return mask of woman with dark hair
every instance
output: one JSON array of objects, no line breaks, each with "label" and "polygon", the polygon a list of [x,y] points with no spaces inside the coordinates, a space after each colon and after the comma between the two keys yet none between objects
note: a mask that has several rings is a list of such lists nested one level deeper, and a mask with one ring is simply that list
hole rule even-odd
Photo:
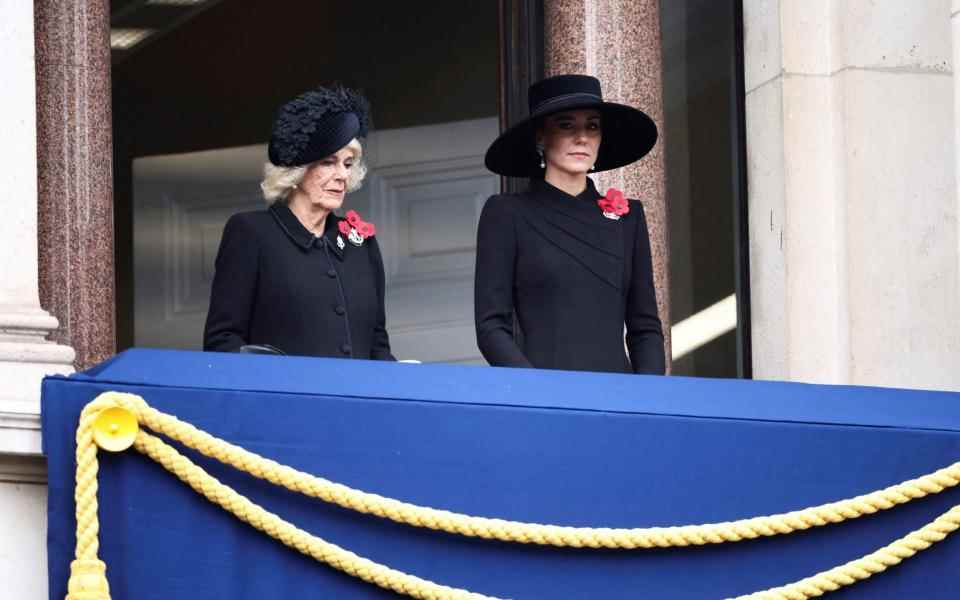
[{"label": "woman with dark hair", "polygon": [[348,211],[344,219],[333,213],[343,205],[346,194],[361,186],[365,173],[361,142],[369,128],[368,103],[359,93],[340,87],[319,88],[297,97],[280,108],[274,124],[261,186],[268,208],[234,215],[226,224],[219,249],[204,336],[204,350],[235,351],[250,348],[300,355],[393,360],[385,323],[384,268],[373,225],[364,221],[355,211]]},{"label": "woman with dark hair", "polygon": [[[499,175],[531,178],[528,192],[492,196],[485,205],[479,222],[475,287],[475,321],[479,348],[490,365],[612,372],[663,374],[665,370],[664,345],[653,281],[649,236],[642,204],[612,188],[602,197],[587,174],[622,167],[646,156],[657,140],[657,127],[647,115],[632,107],[603,101],[599,80],[585,75],[559,75],[534,84],[529,91],[530,117],[507,130],[487,149],[486,167]],[[520,337],[514,330],[515,321],[520,325]]]}]

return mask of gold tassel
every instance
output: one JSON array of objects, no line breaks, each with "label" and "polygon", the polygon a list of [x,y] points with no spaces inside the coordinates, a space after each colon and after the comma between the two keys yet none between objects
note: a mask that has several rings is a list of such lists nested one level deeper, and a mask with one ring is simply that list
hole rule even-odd
[{"label": "gold tassel", "polygon": [[109,587],[106,575],[106,566],[103,561],[92,559],[76,560],[71,563],[71,575],[68,582],[68,593],[65,600],[110,600]]}]

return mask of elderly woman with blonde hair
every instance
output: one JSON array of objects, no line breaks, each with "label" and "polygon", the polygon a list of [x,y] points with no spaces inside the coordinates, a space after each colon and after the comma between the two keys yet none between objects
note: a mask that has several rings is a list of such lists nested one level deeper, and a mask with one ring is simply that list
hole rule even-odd
[{"label": "elderly woman with blonde hair", "polygon": [[267,209],[233,215],[226,224],[218,253],[204,337],[204,350],[233,351],[252,348],[267,349],[297,355],[393,360],[385,322],[383,263],[373,226],[351,210],[343,218],[333,213],[342,207],[347,193],[360,187],[366,172],[361,141],[369,128],[368,104],[357,92],[341,87],[318,88],[301,95],[281,107],[274,124],[261,186]]}]

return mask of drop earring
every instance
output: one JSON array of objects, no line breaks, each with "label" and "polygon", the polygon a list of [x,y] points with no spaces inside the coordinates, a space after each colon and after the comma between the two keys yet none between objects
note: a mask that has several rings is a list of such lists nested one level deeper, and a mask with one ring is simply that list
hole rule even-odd
[{"label": "drop earring", "polygon": [[589,169],[590,173],[591,172],[595,171],[595,165],[591,165],[591,167]]},{"label": "drop earring", "polygon": [[540,162],[539,165],[541,169],[545,169],[544,149],[541,144],[537,144],[536,150],[540,158]]}]

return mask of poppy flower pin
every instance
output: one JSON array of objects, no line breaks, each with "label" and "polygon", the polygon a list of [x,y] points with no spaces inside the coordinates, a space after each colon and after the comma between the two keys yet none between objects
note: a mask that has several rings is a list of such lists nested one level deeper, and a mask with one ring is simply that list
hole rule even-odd
[{"label": "poppy flower pin", "polygon": [[614,188],[610,188],[605,197],[599,199],[597,202],[605,217],[612,220],[618,220],[624,215],[629,213],[629,203],[622,192]]},{"label": "poppy flower pin", "polygon": [[338,227],[341,234],[345,235],[350,242],[357,246],[361,246],[366,239],[374,236],[376,232],[374,224],[362,220],[358,213],[353,210],[346,212],[346,218],[338,223]]}]

